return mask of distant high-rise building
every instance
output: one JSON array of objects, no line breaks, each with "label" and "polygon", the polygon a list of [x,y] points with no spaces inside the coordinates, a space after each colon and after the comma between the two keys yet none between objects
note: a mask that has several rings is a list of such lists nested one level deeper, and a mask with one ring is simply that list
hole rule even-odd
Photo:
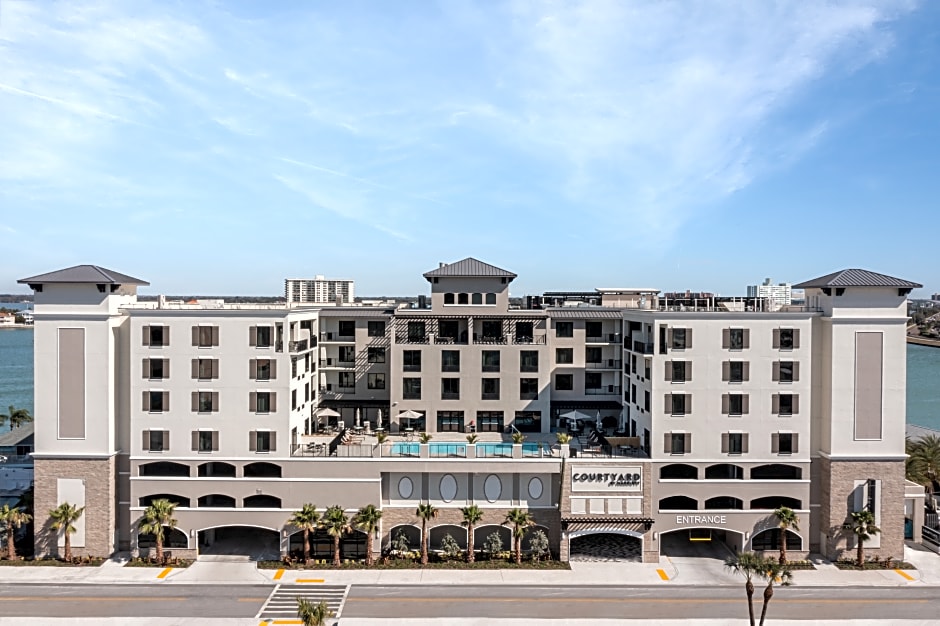
[{"label": "distant high-rise building", "polygon": [[747,297],[769,300],[777,307],[786,306],[792,304],[792,292],[791,285],[787,283],[771,284],[771,278],[766,278],[761,285],[751,285],[747,286]]},{"label": "distant high-rise building", "polygon": [[326,279],[323,275],[318,275],[313,279],[285,279],[285,297],[288,303],[346,304],[354,302],[354,281],[343,279]]}]

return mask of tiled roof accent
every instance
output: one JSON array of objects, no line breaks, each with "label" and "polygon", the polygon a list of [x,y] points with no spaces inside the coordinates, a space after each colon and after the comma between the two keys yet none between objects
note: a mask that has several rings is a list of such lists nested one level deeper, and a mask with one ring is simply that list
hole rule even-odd
[{"label": "tiled roof accent", "polygon": [[68,268],[18,280],[19,284],[80,283],[103,284],[122,284],[149,285],[148,282],[95,265],[79,265]]},{"label": "tiled roof accent", "polygon": [[467,258],[457,262],[443,265],[436,269],[423,274],[424,278],[443,277],[507,277],[514,279],[517,275],[513,273],[483,262],[473,258]]},{"label": "tiled roof accent", "polygon": [[577,319],[620,319],[624,316],[622,310],[617,308],[585,307],[569,307],[565,308],[554,308],[546,310],[550,318]]},{"label": "tiled roof accent", "polygon": [[907,288],[920,288],[924,285],[862,269],[846,269],[798,284],[792,286],[800,289],[810,288],[841,287],[884,287]]}]

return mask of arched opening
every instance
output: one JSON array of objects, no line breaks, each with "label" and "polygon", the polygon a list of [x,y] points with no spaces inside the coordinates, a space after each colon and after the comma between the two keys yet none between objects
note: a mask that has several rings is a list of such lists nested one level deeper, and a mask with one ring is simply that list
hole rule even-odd
[{"label": "arched opening", "polygon": [[144,507],[149,507],[154,500],[165,499],[177,504],[177,508],[186,508],[190,507],[190,499],[188,498],[172,494],[154,494],[145,496],[139,498],[139,506]]},{"label": "arched opening", "polygon": [[[343,535],[340,540],[340,559],[344,562],[348,560],[365,560],[369,544],[369,538],[367,534],[361,531],[353,529],[353,531]],[[309,533],[310,551],[310,558],[315,561],[320,561],[324,563],[331,563],[333,558],[334,538],[327,530],[322,528]],[[299,559],[303,559],[303,531],[297,531],[289,537],[289,551],[292,556]]]},{"label": "arched opening", "polygon": [[280,478],[282,475],[282,470],[280,466],[269,462],[256,462],[245,465],[243,471],[244,477],[249,478]]},{"label": "arched opening", "polygon": [[280,540],[278,531],[262,527],[246,526],[222,526],[199,531],[198,536],[199,556],[211,556],[218,559],[231,560],[278,560],[280,556]]},{"label": "arched opening", "polygon": [[687,464],[671,464],[660,467],[660,479],[698,479],[698,468]]},{"label": "arched opening", "polygon": [[742,467],[732,464],[717,464],[706,467],[705,474],[705,479],[716,480],[743,480],[744,476],[744,472]]},{"label": "arched opening", "polygon": [[[772,528],[761,532],[753,536],[751,540],[751,549],[755,551],[777,551],[780,549],[782,528]],[[789,551],[798,551],[802,550],[802,538],[793,531],[786,530],[786,549]]]},{"label": "arched opening", "polygon": [[685,496],[670,496],[659,501],[659,510],[698,510],[698,500]]},{"label": "arched opening", "polygon": [[465,550],[467,546],[467,529],[461,526],[451,525],[439,525],[429,530],[429,550],[442,550],[445,536],[449,535],[454,539],[461,550]]},{"label": "arched opening", "polygon": [[741,499],[731,496],[718,496],[707,499],[704,506],[706,510],[716,509],[727,510],[725,509],[739,510],[743,510],[743,502]]},{"label": "arched opening", "polygon": [[198,477],[223,477],[236,478],[236,469],[234,465],[224,462],[207,462],[198,466]]},{"label": "arched opening", "polygon": [[392,528],[388,536],[389,544],[392,550],[401,551],[415,551],[420,550],[421,540],[421,532],[419,527],[412,525],[399,525]]},{"label": "arched opening", "polygon": [[802,509],[802,504],[800,500],[791,497],[783,496],[766,496],[754,499],[750,503],[750,509],[776,509],[782,507],[787,507],[796,510]]},{"label": "arched opening", "polygon": [[[184,549],[188,548],[188,539],[186,533],[178,528],[171,528],[164,526],[164,535],[163,546],[164,550],[180,549]],[[156,548],[156,541],[153,534],[138,534],[137,546],[141,552],[141,556],[145,557],[150,554],[150,550]]]},{"label": "arched opening", "polygon": [[222,494],[209,494],[200,497],[197,501],[197,506],[200,508],[236,508],[236,499],[230,496]]},{"label": "arched opening", "polygon": [[682,528],[671,531],[659,533],[661,556],[676,557],[686,557],[716,559],[722,562],[730,556],[744,549],[744,537],[743,533],[724,528],[698,527]]},{"label": "arched opening", "polygon": [[498,535],[502,543],[502,550],[507,551],[512,549],[512,542],[511,531],[508,527],[499,525],[485,525],[475,527],[474,532],[474,550],[478,552],[482,552],[489,536],[494,533]]},{"label": "arched opening", "polygon": [[156,462],[143,464],[139,466],[139,476],[183,477],[187,477],[191,474],[189,466],[178,463],[165,461]]},{"label": "arched opening", "polygon": [[262,494],[250,496],[245,498],[243,502],[243,508],[281,508],[281,499],[274,496]]},{"label": "arched opening", "polygon": [[570,538],[569,547],[569,560],[583,562],[642,562],[642,539],[630,534],[586,531]]},{"label": "arched opening", "polygon": [[799,480],[802,476],[802,469],[795,466],[784,464],[770,464],[753,467],[751,470],[751,480]]}]

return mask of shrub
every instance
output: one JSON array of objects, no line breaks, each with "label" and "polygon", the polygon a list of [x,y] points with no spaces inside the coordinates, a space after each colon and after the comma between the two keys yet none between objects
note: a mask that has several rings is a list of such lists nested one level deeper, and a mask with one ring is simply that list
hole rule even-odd
[{"label": "shrub", "polygon": [[482,551],[491,559],[498,558],[503,546],[503,542],[498,532],[494,532],[486,537],[483,544]]}]

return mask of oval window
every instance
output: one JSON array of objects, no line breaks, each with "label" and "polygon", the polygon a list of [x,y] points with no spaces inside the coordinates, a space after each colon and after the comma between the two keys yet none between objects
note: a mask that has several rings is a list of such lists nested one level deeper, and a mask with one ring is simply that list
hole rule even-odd
[{"label": "oval window", "polygon": [[534,499],[538,499],[542,496],[543,492],[543,484],[540,478],[534,477],[528,482],[528,491],[530,498]]},{"label": "oval window", "polygon": [[502,487],[501,482],[499,477],[491,474],[486,479],[484,483],[484,495],[489,502],[494,502],[500,498]]},{"label": "oval window", "polygon": [[412,496],[413,490],[413,482],[409,477],[405,476],[400,479],[398,485],[398,489],[400,497],[404,499],[408,499]]},{"label": "oval window", "polygon": [[453,475],[447,474],[442,477],[440,483],[440,492],[442,500],[449,503],[454,500],[457,494],[457,481]]}]

